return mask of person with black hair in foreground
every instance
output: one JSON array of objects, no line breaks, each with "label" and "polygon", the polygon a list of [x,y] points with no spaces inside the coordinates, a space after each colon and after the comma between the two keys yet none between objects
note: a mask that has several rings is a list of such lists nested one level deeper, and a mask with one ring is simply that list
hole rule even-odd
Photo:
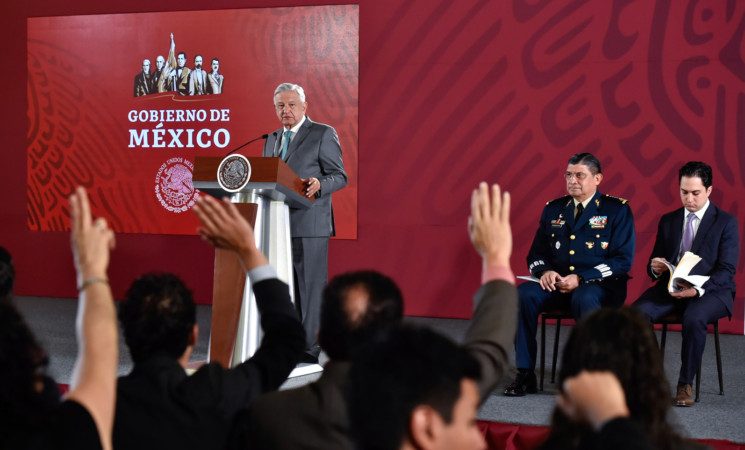
[{"label": "person with black hair in foreground", "polygon": [[448,449],[485,449],[485,442],[476,424],[476,413],[479,405],[497,385],[508,362],[507,349],[514,336],[517,312],[517,292],[509,262],[512,249],[512,236],[509,221],[510,197],[508,193],[501,194],[499,186],[492,186],[491,194],[485,182],[472,193],[471,215],[468,227],[472,243],[482,258],[482,286],[474,297],[475,310],[462,347],[429,330],[406,327],[394,330],[358,352],[350,370],[347,389],[351,437],[359,449],[439,448]]},{"label": "person with black hair in foreground", "polygon": [[549,435],[542,449],[697,449],[699,445],[682,439],[667,421],[670,405],[668,386],[654,332],[642,314],[631,308],[602,308],[580,320],[573,329],[564,348],[559,376],[560,389]]},{"label": "person with black hair in foreground", "polygon": [[79,349],[76,359],[69,391],[60,404],[59,393],[53,380],[44,374],[48,359],[20,314],[10,303],[0,302],[0,449],[106,449],[112,449],[111,434],[114,410],[118,350],[115,307],[106,276],[110,251],[114,246],[114,235],[102,218],[92,220],[87,196],[83,188],[78,187],[70,197],[71,235],[79,296],[76,330]]},{"label": "person with black hair in foreground", "polygon": [[305,333],[291,302],[288,286],[277,278],[275,271],[255,244],[252,227],[227,200],[220,202],[208,196],[201,196],[194,208],[203,226],[198,230],[204,240],[217,247],[234,251],[246,270],[254,291],[264,333],[261,345],[252,358],[231,369],[222,368],[217,362],[205,365],[188,377],[185,368],[197,337],[195,307],[191,293],[176,276],[165,274],[145,275],[134,282],[120,308],[119,315],[125,338],[135,365],[131,373],[119,379],[114,435],[116,449],[219,449],[227,446],[229,431],[235,417],[259,395],[277,389],[299,361],[304,348]]},{"label": "person with black hair in foreground", "polygon": [[320,346],[330,359],[326,364],[320,379],[302,387],[274,392],[262,396],[253,403],[248,417],[239,420],[236,435],[236,448],[273,449],[316,448],[321,449],[352,449],[352,444],[348,434],[348,420],[343,395],[343,390],[351,360],[360,348],[378,334],[400,324],[403,316],[403,297],[398,287],[392,279],[375,271],[354,271],[335,276],[324,289],[322,299],[319,338]]},{"label": "person with black hair in foreground", "polygon": [[476,415],[480,401],[478,383],[481,379],[481,372],[477,361],[463,348],[438,333],[424,328],[402,325],[371,345],[355,359],[349,374],[349,409],[352,437],[360,450],[432,449],[486,449],[486,444],[476,422]]}]

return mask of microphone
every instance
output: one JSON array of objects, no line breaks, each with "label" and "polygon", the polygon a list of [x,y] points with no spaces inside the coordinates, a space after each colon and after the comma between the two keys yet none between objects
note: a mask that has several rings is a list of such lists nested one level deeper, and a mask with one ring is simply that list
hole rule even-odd
[{"label": "microphone", "polygon": [[268,134],[264,134],[260,136],[247,142],[231,151],[224,156],[226,157],[230,155],[244,147],[249,144],[262,139],[265,140],[267,139],[269,135]]}]

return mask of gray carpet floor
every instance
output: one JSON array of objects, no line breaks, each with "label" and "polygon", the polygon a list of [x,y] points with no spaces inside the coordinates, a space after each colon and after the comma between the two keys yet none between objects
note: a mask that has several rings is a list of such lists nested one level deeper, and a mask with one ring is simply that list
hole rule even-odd
[{"label": "gray carpet floor", "polygon": [[[725,439],[745,444],[745,335],[721,335],[725,395],[719,395],[713,337],[710,333],[703,362],[700,402],[689,408],[671,408],[671,419],[683,435],[693,438]],[[69,383],[77,347],[74,331],[76,301],[69,299],[54,299],[31,297],[16,297],[15,302],[24,315],[51,359],[48,373],[61,383]],[[499,391],[494,392],[480,409],[479,419],[501,422],[538,425],[549,425],[557,386],[551,383],[550,374],[554,329],[550,324],[547,328],[546,374],[545,391],[521,398],[504,397]],[[432,327],[457,341],[461,341],[468,324],[467,320],[419,318],[409,317],[406,321]],[[680,332],[669,332],[664,362],[667,376],[671,386],[671,394],[677,380],[679,365]],[[198,306],[200,338],[191,358],[196,361],[206,360],[210,329],[211,308],[207,306]],[[131,370],[132,364],[124,342],[120,337],[120,355],[119,374],[126,374]],[[282,388],[290,388],[313,382],[320,374],[314,374],[288,380]],[[571,326],[561,325],[560,350],[570,331]],[[508,385],[514,372],[506,374],[503,385]],[[325,356],[321,354],[321,363],[325,363]]]}]

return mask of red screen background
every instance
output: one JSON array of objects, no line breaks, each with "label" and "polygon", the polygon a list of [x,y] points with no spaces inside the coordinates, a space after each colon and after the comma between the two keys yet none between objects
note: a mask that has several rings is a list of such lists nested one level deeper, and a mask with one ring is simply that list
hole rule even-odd
[{"label": "red screen background", "polygon": [[[404,291],[407,314],[443,317],[470,317],[472,294],[479,282],[480,263],[465,234],[470,192],[479,181],[498,182],[513,193],[512,219],[515,241],[512,262],[517,274],[527,274],[525,259],[544,202],[565,194],[562,172],[570,154],[590,150],[602,160],[605,178],[600,191],[628,199],[635,216],[637,246],[627,302],[633,301],[649,284],[645,271],[660,215],[680,206],[675,172],[687,160],[703,160],[714,166],[713,202],[738,217],[742,236],[745,160],[745,65],[742,46],[745,29],[745,4],[735,1],[673,0],[592,2],[588,0],[535,1],[359,0],[359,154],[357,239],[331,241],[329,258],[330,276],[349,269],[374,268],[395,277]],[[16,256],[19,295],[75,296],[67,232],[30,232],[27,204],[27,118],[24,61],[26,57],[26,21],[27,17],[197,10],[204,4],[193,0],[164,0],[155,7],[143,0],[133,0],[125,5],[106,5],[90,0],[72,0],[63,4],[31,0],[22,5],[7,1],[2,7],[6,26],[1,30],[8,70],[2,72],[4,99],[2,129],[5,144],[0,168],[2,244]],[[115,294],[119,297],[136,274],[153,269],[173,271],[185,278],[201,301],[208,301],[211,290],[212,250],[191,235],[120,234],[111,269]],[[741,241],[734,320],[721,322],[724,330],[743,333],[743,245]],[[217,9],[312,5],[317,2],[215,0],[210,6]],[[131,80],[142,62],[134,59],[111,70]],[[309,88],[312,97],[337,95],[333,83]],[[339,117],[330,113],[322,120],[335,126],[341,137],[349,132],[335,123]],[[156,47],[167,49],[162,30]],[[274,130],[271,113],[262,118]],[[265,39],[274,39],[272,30],[266,30]],[[193,34],[209,29],[195,25]],[[320,25],[306,21],[310,30]]]}]

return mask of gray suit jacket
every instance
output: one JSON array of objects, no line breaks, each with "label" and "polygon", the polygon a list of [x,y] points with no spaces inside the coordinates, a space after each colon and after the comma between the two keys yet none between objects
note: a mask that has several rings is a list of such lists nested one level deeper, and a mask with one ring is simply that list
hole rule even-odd
[{"label": "gray suit jacket", "polygon": [[[310,209],[298,209],[290,208],[291,237],[326,237],[335,235],[335,230],[331,194],[347,185],[347,177],[342,160],[342,152],[337,134],[333,128],[327,125],[313,122],[306,116],[305,121],[289,145],[285,159],[289,167],[301,178],[315,177],[321,182],[321,188],[316,195],[316,201]],[[285,129],[279,129],[268,136],[263,149],[263,156],[268,157],[279,156],[281,138]]]},{"label": "gray suit jacket", "polygon": [[[240,419],[234,441],[236,448],[249,448],[253,450],[272,449],[336,449],[343,450],[352,449],[353,445],[348,437],[348,424],[343,392],[349,363],[330,360],[318,381],[299,388],[274,392],[259,397],[252,405],[249,413]],[[491,281],[481,286],[474,296],[474,312],[464,340],[463,346],[478,360],[481,367],[482,377],[479,386],[482,403],[498,384],[509,363],[507,350],[512,348],[517,320],[517,291],[515,286],[505,281]]]}]

